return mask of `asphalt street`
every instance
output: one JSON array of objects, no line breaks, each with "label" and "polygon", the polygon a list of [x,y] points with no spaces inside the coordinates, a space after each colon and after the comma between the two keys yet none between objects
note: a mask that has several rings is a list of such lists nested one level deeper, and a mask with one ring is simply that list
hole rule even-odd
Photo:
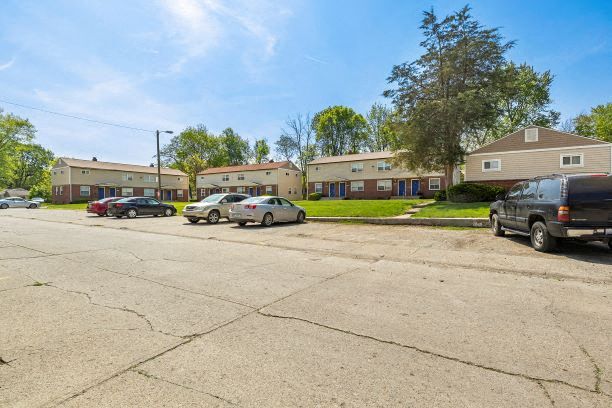
[{"label": "asphalt street", "polygon": [[182,407],[186,406],[255,407],[612,407],[612,252],[603,244],[566,244],[559,253],[545,254],[534,252],[524,237],[495,238],[486,230],[455,230],[401,226],[379,226],[315,223],[278,225],[274,227],[190,224],[181,217],[125,219],[103,218],[70,210],[0,210],[0,407]]}]

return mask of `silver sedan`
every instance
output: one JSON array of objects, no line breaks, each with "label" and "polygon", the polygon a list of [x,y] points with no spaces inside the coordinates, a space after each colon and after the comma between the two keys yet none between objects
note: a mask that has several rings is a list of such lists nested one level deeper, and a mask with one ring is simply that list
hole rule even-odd
[{"label": "silver sedan", "polygon": [[213,194],[196,203],[190,204],[184,207],[183,212],[183,216],[187,218],[191,223],[196,223],[203,219],[212,224],[216,224],[221,218],[229,218],[229,209],[232,204],[240,202],[249,197],[248,195],[233,193],[225,193],[223,194]]},{"label": "silver sedan", "polygon": [[40,207],[40,203],[33,201],[26,200],[22,198],[18,197],[9,197],[0,199],[0,209],[6,209],[10,207],[13,208],[28,208],[32,209]]},{"label": "silver sedan", "polygon": [[239,203],[234,204],[230,207],[229,214],[230,221],[237,222],[241,227],[249,223],[260,223],[265,226],[270,226],[276,222],[292,222],[303,223],[306,217],[306,210],[303,208],[292,203],[288,200],[282,197],[261,196],[247,199]]}]

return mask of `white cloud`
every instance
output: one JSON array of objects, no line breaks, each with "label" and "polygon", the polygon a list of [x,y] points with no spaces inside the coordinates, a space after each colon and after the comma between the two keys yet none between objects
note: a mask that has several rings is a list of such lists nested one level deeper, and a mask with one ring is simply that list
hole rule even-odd
[{"label": "white cloud", "polygon": [[11,67],[15,62],[15,58],[12,58],[11,60],[6,63],[2,64],[0,64],[0,71],[6,70],[7,69]]}]

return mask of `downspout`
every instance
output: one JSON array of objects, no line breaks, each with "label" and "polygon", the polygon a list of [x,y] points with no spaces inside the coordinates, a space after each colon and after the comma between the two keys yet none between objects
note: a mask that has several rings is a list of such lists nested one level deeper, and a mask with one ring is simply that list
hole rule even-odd
[{"label": "downspout", "polygon": [[72,167],[68,167],[69,185],[69,202],[72,203],[72,188],[71,175]]}]

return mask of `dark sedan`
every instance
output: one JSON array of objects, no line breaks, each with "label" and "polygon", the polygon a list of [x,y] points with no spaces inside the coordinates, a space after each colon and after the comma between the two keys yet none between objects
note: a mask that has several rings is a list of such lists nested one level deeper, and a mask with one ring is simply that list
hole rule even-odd
[{"label": "dark sedan", "polygon": [[134,218],[138,216],[144,216],[148,215],[155,216],[172,216],[176,214],[177,210],[173,205],[162,203],[155,199],[147,197],[132,197],[130,198],[126,198],[113,202],[109,203],[109,208],[112,214],[118,218],[126,217],[129,218]]}]

